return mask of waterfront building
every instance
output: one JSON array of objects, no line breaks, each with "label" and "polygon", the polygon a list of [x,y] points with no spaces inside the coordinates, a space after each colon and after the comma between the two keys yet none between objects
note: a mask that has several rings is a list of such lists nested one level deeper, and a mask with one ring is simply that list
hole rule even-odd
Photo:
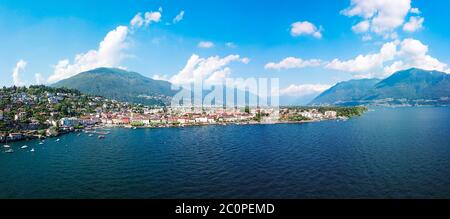
[{"label": "waterfront building", "polygon": [[337,112],[335,111],[327,111],[324,113],[325,117],[330,118],[336,118],[337,114]]},{"label": "waterfront building", "polygon": [[78,118],[73,117],[71,118],[64,118],[60,119],[60,125],[63,126],[72,127],[80,124],[80,122]]}]

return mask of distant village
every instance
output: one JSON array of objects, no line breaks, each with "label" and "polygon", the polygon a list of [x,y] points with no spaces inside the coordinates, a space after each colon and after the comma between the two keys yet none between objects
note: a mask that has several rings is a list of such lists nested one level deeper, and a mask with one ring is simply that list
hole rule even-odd
[{"label": "distant village", "polygon": [[46,138],[74,131],[103,127],[146,128],[179,127],[207,125],[250,124],[267,123],[265,124],[306,122],[337,119],[346,119],[352,116],[359,115],[366,109],[359,107],[282,107],[278,109],[270,108],[252,108],[248,107],[240,108],[193,108],[189,107],[183,108],[175,108],[156,106],[146,106],[107,99],[100,97],[83,94],[75,90],[60,88],[53,88],[42,86],[30,86],[29,88],[21,87],[4,88],[0,90],[0,142],[16,141],[35,138]]}]

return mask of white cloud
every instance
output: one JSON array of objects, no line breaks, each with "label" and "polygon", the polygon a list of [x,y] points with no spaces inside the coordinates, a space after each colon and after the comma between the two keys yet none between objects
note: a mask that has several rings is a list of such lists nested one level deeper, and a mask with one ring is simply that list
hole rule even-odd
[{"label": "white cloud", "polygon": [[174,24],[180,22],[184,17],[185,12],[183,11],[182,11],[178,14],[177,14],[173,20],[173,22]]},{"label": "white cloud", "polygon": [[374,53],[365,55],[359,55],[354,59],[343,61],[336,59],[326,65],[326,68],[354,73],[358,75],[365,73],[371,73],[379,71],[383,67],[383,63],[394,59],[397,53],[397,46],[398,42],[394,41],[394,42],[385,43],[382,47],[378,53]]},{"label": "white cloud", "polygon": [[352,27],[352,30],[357,33],[361,33],[366,32],[369,30],[370,26],[370,22],[366,20],[365,20],[363,21],[362,21]]},{"label": "white cloud", "polygon": [[[366,23],[362,24],[360,23],[352,28],[355,30],[367,30],[365,31],[359,31],[361,32],[365,32],[369,30],[373,32],[386,38],[391,38],[396,35],[391,35],[395,30],[397,28],[403,25],[405,18],[410,11],[411,7],[411,0],[352,0],[350,7],[342,11],[343,14],[349,17],[357,16],[363,18]],[[361,25],[358,27],[356,26]]]},{"label": "white cloud", "polygon": [[291,84],[291,85],[279,91],[280,96],[305,96],[313,94],[318,94],[330,88],[333,85],[323,84],[307,84],[297,85]]},{"label": "white cloud", "polygon": [[416,14],[420,14],[422,12],[418,9],[420,8],[411,8],[410,11],[410,13]]},{"label": "white cloud", "polygon": [[400,49],[398,53],[398,57],[400,60],[395,62],[391,65],[385,68],[385,72],[388,74],[394,73],[396,71],[400,70],[414,67],[429,70],[447,71],[447,64],[443,63],[437,59],[429,55],[428,54],[428,46],[424,44],[418,40],[410,38],[401,41]]},{"label": "white cloud", "polygon": [[137,13],[130,22],[130,26],[133,27],[139,28],[143,26],[147,26],[151,24],[152,23],[157,23],[161,21],[161,11],[153,12],[145,12],[143,16],[142,13]]},{"label": "white cloud", "polygon": [[322,38],[322,28],[318,28],[313,24],[307,21],[301,21],[291,24],[291,28],[290,32],[292,36],[297,37],[303,35],[310,35],[318,39]]},{"label": "white cloud", "polygon": [[414,32],[421,29],[425,18],[417,16],[412,16],[407,23],[404,24],[403,29],[404,31],[409,32]]},{"label": "white cloud", "polygon": [[210,48],[214,47],[214,43],[209,41],[203,41],[199,42],[197,46],[200,48]]},{"label": "white cloud", "polygon": [[48,82],[52,83],[57,81],[71,77],[81,72],[89,70],[100,67],[117,67],[120,63],[120,62],[124,57],[123,50],[127,47],[126,40],[129,33],[128,27],[124,26],[118,26],[117,28],[109,32],[102,41],[101,41],[97,50],[91,50],[85,53],[76,55],[72,65],[68,59],[61,60],[54,66],[55,70],[53,74],[48,78]]},{"label": "white cloud", "polygon": [[144,22],[144,18],[142,17],[142,13],[139,13],[135,15],[130,22],[130,26],[135,27],[139,27],[143,26]]},{"label": "white cloud", "polygon": [[265,69],[271,69],[275,70],[288,69],[298,68],[313,67],[318,66],[322,64],[322,61],[317,59],[304,60],[300,58],[290,57],[288,57],[277,63],[272,62],[268,63],[265,65]]},{"label": "white cloud", "polygon": [[248,64],[250,61],[251,60],[247,57],[245,57],[240,60],[240,61],[245,64]]},{"label": "white cloud", "polygon": [[[77,54],[74,59],[72,64],[69,59],[61,59],[54,67],[54,72],[47,80],[50,84],[73,76],[81,72],[86,71],[100,67],[109,67],[126,68],[120,65],[121,60],[127,56],[124,51],[127,47],[127,37],[132,33],[133,33],[128,26],[119,26],[107,33],[103,40],[100,42],[97,50],[92,49],[84,53]],[[162,10],[161,8],[156,12],[145,12],[144,16],[140,13],[136,14],[130,22],[131,29],[137,28],[161,21],[161,14]]]},{"label": "white cloud", "polygon": [[27,66],[27,62],[23,60],[19,60],[16,64],[15,68],[14,68],[12,73],[13,83],[16,86],[24,86],[25,84],[22,80],[20,76],[20,73],[25,70],[26,66]]},{"label": "white cloud", "polygon": [[169,81],[175,84],[182,85],[191,83],[195,81],[203,80],[207,83],[216,83],[223,80],[230,75],[232,69],[228,66],[233,62],[239,62],[246,63],[248,58],[242,58],[238,55],[229,55],[222,58],[218,56],[214,56],[206,58],[202,58],[194,53],[189,59],[186,64],[184,68],[177,74],[171,77]]},{"label": "white cloud", "polygon": [[396,41],[385,43],[378,53],[374,53],[365,55],[360,55],[353,59],[343,61],[336,59],[326,65],[326,68],[331,69],[353,73],[356,78],[386,77],[397,71],[414,67],[429,70],[448,71],[448,65],[429,55],[428,46],[415,39],[409,38],[402,41]]},{"label": "white cloud", "polygon": [[35,82],[37,85],[41,85],[45,83],[45,79],[40,73],[36,73],[35,76]]}]

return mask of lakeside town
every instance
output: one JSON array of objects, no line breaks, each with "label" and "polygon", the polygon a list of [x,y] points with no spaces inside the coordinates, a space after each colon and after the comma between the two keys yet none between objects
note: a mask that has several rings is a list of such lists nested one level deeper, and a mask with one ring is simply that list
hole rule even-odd
[{"label": "lakeside town", "polygon": [[[203,125],[254,124],[295,123],[339,119],[344,120],[350,117],[360,115],[368,109],[364,107],[281,107],[276,109],[272,108],[252,108],[248,107],[240,108],[175,108],[159,106],[147,106],[116,101],[97,96],[87,95],[75,90],[63,88],[55,88],[43,86],[31,86],[27,87],[13,87],[0,89],[0,142],[8,142],[26,140],[37,138],[42,139],[49,137],[54,137],[68,132],[81,131],[95,133],[95,129],[108,127],[139,128],[153,128],[199,126]],[[103,138],[105,133],[98,131],[99,138]]]}]

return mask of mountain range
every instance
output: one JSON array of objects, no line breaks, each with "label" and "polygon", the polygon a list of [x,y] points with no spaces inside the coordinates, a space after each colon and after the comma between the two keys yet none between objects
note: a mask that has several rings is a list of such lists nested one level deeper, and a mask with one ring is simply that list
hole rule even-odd
[{"label": "mountain range", "polygon": [[[450,105],[450,74],[437,71],[428,71],[415,68],[399,71],[384,79],[364,79],[341,82],[320,94],[311,101],[308,105],[355,105],[378,104],[400,105],[402,104],[425,105]],[[70,78],[58,82],[52,85],[54,87],[65,87],[79,90],[82,92],[93,95],[97,95],[116,100],[149,105],[167,105],[173,96],[177,91],[171,89],[171,83],[166,81],[154,80],[137,73],[115,68],[99,68],[80,73]],[[291,106],[297,100],[280,97],[280,103],[285,105],[287,101]]]},{"label": "mountain range", "polygon": [[177,92],[171,89],[171,85],[168,81],[154,80],[146,77],[138,73],[115,68],[98,68],[92,70],[80,73],[70,78],[58,82],[52,85],[54,87],[63,87],[75,89],[88,94],[97,95],[116,100],[149,105],[163,105],[169,103],[170,98]]},{"label": "mountain range", "polygon": [[352,80],[339,83],[322,93],[309,103],[312,105],[349,105],[372,104],[413,104],[424,105],[449,104],[450,90],[450,75],[443,72],[435,71],[428,71],[416,68],[412,68],[407,70],[399,71],[384,79],[370,79]]}]

